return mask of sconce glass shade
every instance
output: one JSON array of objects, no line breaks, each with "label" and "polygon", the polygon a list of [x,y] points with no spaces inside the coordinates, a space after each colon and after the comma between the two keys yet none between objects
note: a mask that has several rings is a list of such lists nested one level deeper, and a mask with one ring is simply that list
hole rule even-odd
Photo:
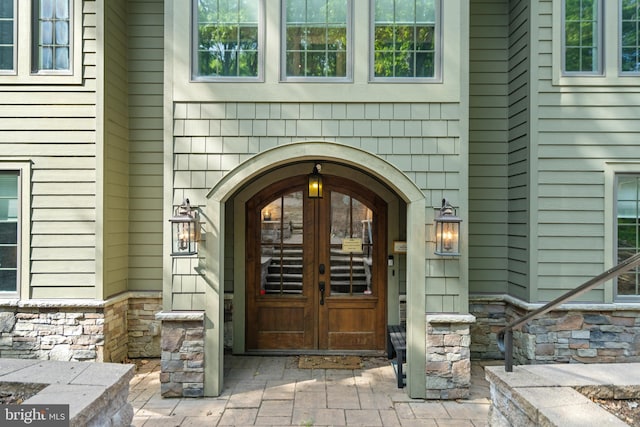
[{"label": "sconce glass shade", "polygon": [[193,210],[190,205],[188,199],[180,206],[177,208],[174,216],[169,220],[171,224],[172,248],[171,256],[176,256],[193,255],[197,254],[197,243],[199,239],[199,223],[197,217],[197,211]]},{"label": "sconce glass shade", "polygon": [[322,176],[318,170],[318,165],[315,165],[312,173],[308,177],[308,198],[323,198],[323,185]]},{"label": "sconce glass shade", "polygon": [[460,256],[460,227],[462,219],[455,215],[455,210],[444,198],[439,216],[435,218],[436,246],[434,254],[444,256]]}]

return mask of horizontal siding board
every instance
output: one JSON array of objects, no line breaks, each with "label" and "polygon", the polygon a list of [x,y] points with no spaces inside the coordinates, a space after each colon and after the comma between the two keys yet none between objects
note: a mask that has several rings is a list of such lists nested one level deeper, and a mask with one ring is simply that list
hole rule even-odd
[{"label": "horizontal siding board", "polygon": [[15,117],[6,117],[0,118],[0,131],[10,131],[25,130],[29,131],[36,128],[40,131],[46,130],[63,131],[67,132],[77,130],[90,130],[95,129],[96,123],[95,118],[79,117],[70,118],[64,117],[56,117],[54,121],[49,118],[42,118],[26,117],[22,116],[19,120],[15,120]]},{"label": "horizontal siding board", "polygon": [[[94,222],[70,222],[66,221],[48,222],[39,221],[32,224],[32,235],[56,235],[61,234],[76,235],[87,234],[91,235],[95,233],[95,228],[96,226]],[[52,236],[52,244],[56,244],[54,239]]]},{"label": "horizontal siding board", "polygon": [[62,262],[51,260],[32,260],[31,267],[32,274],[57,273],[68,273],[72,274],[79,273],[95,273],[95,261],[79,260],[67,259]]},{"label": "horizontal siding board", "polygon": [[95,196],[83,195],[62,195],[60,196],[40,196],[34,197],[32,204],[32,208],[36,209],[39,208],[94,208],[96,201]]},{"label": "horizontal siding board", "polygon": [[[36,182],[32,185],[32,189],[31,191],[33,196],[50,195],[65,195],[70,193],[69,183],[45,182]],[[94,183],[76,183],[73,184],[73,193],[76,195],[94,195],[96,188]]]},{"label": "horizontal siding board", "polygon": [[34,247],[31,251],[31,260],[38,260],[93,260],[95,256],[95,249],[91,247],[58,248],[44,247]]},{"label": "horizontal siding board", "polygon": [[95,209],[89,208],[80,209],[76,208],[71,209],[65,208],[38,208],[32,210],[31,217],[32,221],[95,221],[95,215],[96,217]]},{"label": "horizontal siding board", "polygon": [[[56,169],[43,169],[41,170],[37,169],[33,171],[32,178],[32,182],[62,182],[69,183],[92,182],[96,182],[96,174],[95,170],[77,169],[76,170],[70,169],[64,169],[61,165]],[[72,161],[65,159],[64,161],[67,165],[68,168],[72,168]]]},{"label": "horizontal siding board", "polygon": [[36,235],[38,234],[32,236],[31,241],[31,247],[50,247],[54,248],[58,247],[62,248],[83,247],[95,247],[96,243],[96,239],[94,234],[81,235],[61,234],[56,235],[52,234],[44,235]]},{"label": "horizontal siding board", "polygon": [[[80,287],[95,286],[95,274],[89,273],[71,273],[67,272],[65,273],[58,273],[54,274],[50,273],[42,274],[32,274],[31,283],[31,287],[72,287],[76,286]],[[62,295],[72,298],[77,296],[72,292],[66,294],[58,293],[58,299]]]},{"label": "horizontal siding board", "polygon": [[83,143],[85,144],[60,144],[56,143],[36,144],[31,144],[29,145],[17,143],[0,143],[0,151],[3,156],[23,156],[27,153],[31,153],[35,152],[41,155],[48,156],[63,156],[71,158],[74,156],[91,156],[95,155],[95,146],[92,144]]}]

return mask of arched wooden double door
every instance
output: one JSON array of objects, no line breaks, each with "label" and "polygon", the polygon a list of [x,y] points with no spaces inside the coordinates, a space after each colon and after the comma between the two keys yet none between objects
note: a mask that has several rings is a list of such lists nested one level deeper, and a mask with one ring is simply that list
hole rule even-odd
[{"label": "arched wooden double door", "polygon": [[349,180],[333,176],[324,176],[324,198],[310,199],[307,192],[307,176],[298,176],[276,183],[254,196],[247,204],[247,235],[246,350],[354,350],[358,351],[381,350],[385,349],[386,305],[386,244],[387,204],[369,189]]}]

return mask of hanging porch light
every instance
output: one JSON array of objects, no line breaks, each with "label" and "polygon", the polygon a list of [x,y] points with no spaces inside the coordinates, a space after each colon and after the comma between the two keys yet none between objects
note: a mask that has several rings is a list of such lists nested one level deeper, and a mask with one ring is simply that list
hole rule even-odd
[{"label": "hanging porch light", "polygon": [[323,182],[322,175],[319,173],[321,168],[321,164],[315,164],[312,173],[308,175],[308,197],[314,199],[323,197]]},{"label": "hanging porch light", "polygon": [[184,203],[176,208],[174,216],[169,221],[171,224],[172,248],[171,256],[176,256],[193,255],[197,254],[197,243],[199,239],[199,224],[197,211],[190,206],[189,199],[185,199]]},{"label": "hanging porch light", "polygon": [[456,215],[455,209],[443,198],[439,214],[435,219],[436,243],[435,254],[443,256],[460,256],[460,251],[459,245],[460,243],[460,226],[462,219]]}]

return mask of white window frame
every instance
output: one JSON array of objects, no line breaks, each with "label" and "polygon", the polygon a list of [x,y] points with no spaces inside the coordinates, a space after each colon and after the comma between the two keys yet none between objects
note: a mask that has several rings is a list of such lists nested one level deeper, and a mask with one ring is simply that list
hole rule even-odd
[{"label": "white window frame", "polygon": [[258,0],[259,15],[258,20],[258,72],[257,76],[201,76],[197,74],[198,64],[197,46],[198,34],[198,0],[191,0],[191,39],[190,43],[191,57],[191,65],[190,67],[191,81],[196,82],[264,82],[264,69],[265,33],[265,0]]},{"label": "white window frame", "polygon": [[369,59],[369,82],[392,83],[440,83],[442,80],[441,74],[442,62],[442,49],[443,45],[442,34],[442,0],[434,0],[436,11],[435,34],[435,42],[434,77],[375,77],[375,0],[370,0],[370,31],[369,44],[370,48]]},{"label": "white window frame", "polygon": [[281,3],[280,53],[280,82],[314,82],[337,83],[353,83],[353,68],[354,64],[353,57],[353,10],[354,5],[352,0],[347,0],[347,11],[346,34],[347,41],[346,44],[346,75],[342,77],[308,76],[310,77],[287,76],[286,67],[286,31],[287,27],[286,12],[286,2],[295,0],[283,0]]},{"label": "white window frame", "polygon": [[7,161],[0,159],[0,170],[4,171],[17,172],[18,176],[18,188],[19,210],[18,214],[17,265],[17,283],[15,292],[0,292],[0,299],[18,299],[23,295],[29,295],[30,259],[30,238],[31,186],[31,162],[27,160],[23,161]]},{"label": "white window frame", "polygon": [[36,44],[33,35],[33,28],[35,17],[32,0],[22,0],[18,2],[14,11],[16,24],[14,28],[16,35],[14,41],[16,58],[14,64],[14,71],[10,73],[0,73],[0,84],[82,84],[82,52],[83,48],[82,37],[83,30],[82,23],[82,0],[70,0],[70,37],[69,41],[70,57],[70,65],[68,70],[37,70],[33,61],[34,51]]}]

